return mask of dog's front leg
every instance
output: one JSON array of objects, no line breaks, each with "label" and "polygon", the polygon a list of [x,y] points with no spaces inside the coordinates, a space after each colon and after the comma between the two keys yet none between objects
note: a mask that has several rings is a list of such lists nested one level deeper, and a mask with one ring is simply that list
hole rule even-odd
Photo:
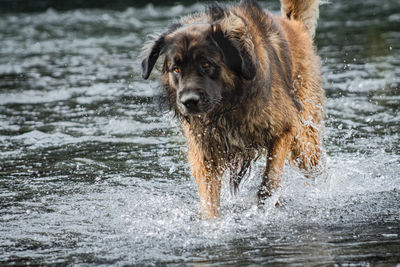
[{"label": "dog's front leg", "polygon": [[200,149],[194,144],[189,143],[189,147],[188,156],[190,166],[194,177],[198,187],[199,196],[200,200],[201,218],[204,219],[212,219],[218,217],[220,213],[220,199],[222,174],[219,172],[217,167],[210,161],[204,158],[204,156]]},{"label": "dog's front leg", "polygon": [[202,174],[203,170],[198,170],[193,172],[198,188],[199,196],[200,200],[201,218],[204,219],[212,219],[220,216],[220,202],[221,182],[221,178],[218,176],[213,177],[206,173]]},{"label": "dog's front leg", "polygon": [[270,146],[267,155],[267,164],[265,174],[261,185],[258,193],[259,203],[262,204],[264,203],[265,199],[269,197],[279,188],[281,179],[281,175],[285,161],[291,148],[293,140],[293,134],[288,133],[273,141]]}]

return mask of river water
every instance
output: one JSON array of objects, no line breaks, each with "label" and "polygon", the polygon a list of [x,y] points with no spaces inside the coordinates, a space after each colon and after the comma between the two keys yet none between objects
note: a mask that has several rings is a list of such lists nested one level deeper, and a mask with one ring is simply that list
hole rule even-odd
[{"label": "river water", "polygon": [[[160,109],[155,99],[160,93],[157,72],[147,81],[141,79],[140,52],[148,34],[159,31],[179,16],[203,10],[203,4],[120,6],[116,8],[76,8],[10,11],[0,13],[0,265],[22,265],[75,264],[91,265],[160,264],[219,264],[319,265],[367,266],[371,264],[400,265],[400,6],[397,0],[341,0],[323,5],[316,40],[323,64],[324,87],[328,97],[327,106],[325,144],[327,168],[325,174],[311,182],[289,167],[285,168],[285,177],[280,194],[282,205],[276,208],[269,202],[264,209],[256,209],[255,196],[265,162],[257,162],[236,196],[231,195],[225,178],[222,196],[222,217],[213,221],[200,221],[197,190],[186,161],[186,148],[179,124],[168,111]],[[279,11],[278,1],[261,3],[275,12]]]}]

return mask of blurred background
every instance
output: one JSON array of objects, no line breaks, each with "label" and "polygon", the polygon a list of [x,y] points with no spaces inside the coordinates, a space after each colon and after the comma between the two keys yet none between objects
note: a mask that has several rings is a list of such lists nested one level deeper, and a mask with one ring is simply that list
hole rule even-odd
[{"label": "blurred background", "polygon": [[53,0],[32,0],[34,1],[26,0],[0,0],[0,12],[38,12],[43,11],[49,8],[53,8],[57,10],[64,11],[73,9],[84,8],[96,8],[116,10],[121,10],[125,9],[130,6],[140,7],[146,5],[150,3],[156,5],[166,5],[187,4],[192,4],[200,1],[192,1],[160,0],[153,1],[137,0],[117,0],[113,1],[99,0],[100,1],[92,0],[73,0],[69,1]]}]

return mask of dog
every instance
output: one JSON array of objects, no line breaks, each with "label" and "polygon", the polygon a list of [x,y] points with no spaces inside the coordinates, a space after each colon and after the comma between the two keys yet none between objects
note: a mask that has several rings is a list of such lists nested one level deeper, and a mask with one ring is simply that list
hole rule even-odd
[{"label": "dog", "polygon": [[258,198],[261,205],[279,188],[283,169],[286,158],[294,166],[310,175],[321,160],[325,94],[322,85],[320,66],[320,59],[313,44],[313,38],[319,13],[319,0],[281,0],[281,16],[275,15],[264,9],[254,0],[243,0],[239,3],[231,5],[212,4],[207,6],[204,12],[184,17],[172,24],[152,41],[146,51],[142,63],[142,75],[144,79],[148,78],[159,57],[163,60],[161,69],[163,86],[171,108],[182,123],[188,146],[188,160],[198,188],[201,215],[202,219],[211,219],[220,216],[220,196],[222,175],[228,172],[232,188],[236,191],[242,179],[250,167],[252,162],[265,154],[267,165],[258,193]]}]

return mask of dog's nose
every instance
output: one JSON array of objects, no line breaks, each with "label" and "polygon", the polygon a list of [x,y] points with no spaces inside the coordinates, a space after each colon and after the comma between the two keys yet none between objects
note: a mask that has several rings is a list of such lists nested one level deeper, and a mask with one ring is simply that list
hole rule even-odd
[{"label": "dog's nose", "polygon": [[181,98],[181,101],[184,106],[189,109],[193,109],[193,108],[197,107],[198,103],[200,99],[201,98],[197,95],[193,94],[189,95],[185,95],[185,96]]},{"label": "dog's nose", "polygon": [[197,111],[198,109],[198,105],[200,101],[200,97],[197,93],[193,92],[186,92],[182,94],[180,98],[180,101],[185,107],[188,111]]}]

